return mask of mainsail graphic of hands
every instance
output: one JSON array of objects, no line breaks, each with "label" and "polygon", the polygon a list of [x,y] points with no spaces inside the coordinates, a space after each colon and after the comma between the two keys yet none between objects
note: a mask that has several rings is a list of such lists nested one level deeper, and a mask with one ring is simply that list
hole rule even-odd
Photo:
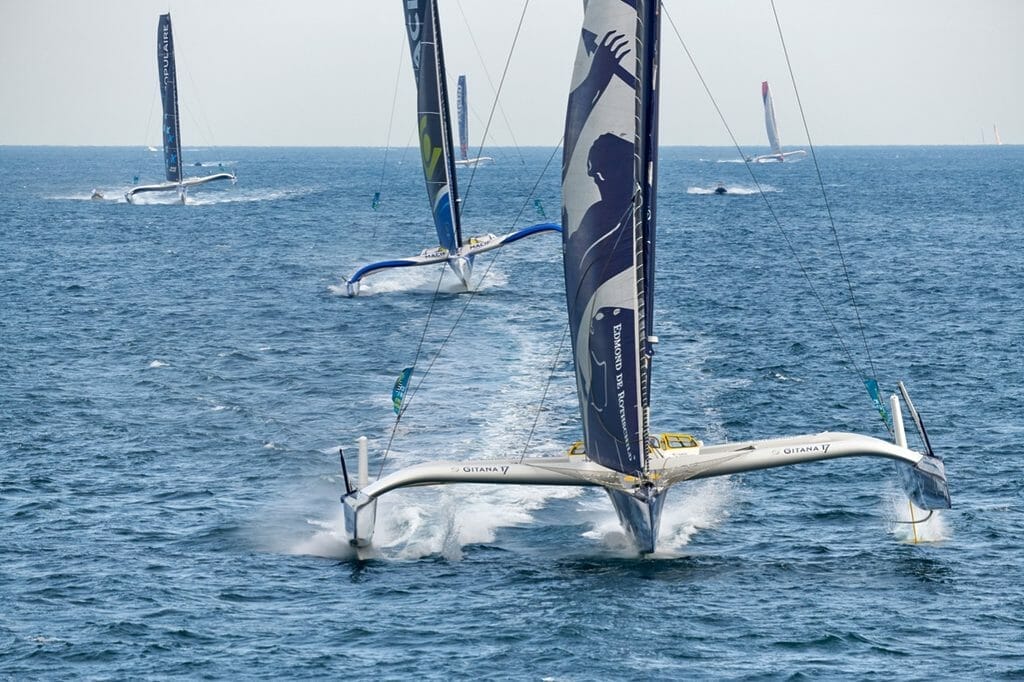
[{"label": "mainsail graphic of hands", "polygon": [[635,78],[621,64],[622,60],[630,53],[630,40],[623,34],[609,31],[595,47],[588,79],[592,76],[598,76],[602,81],[598,87],[598,96],[607,86],[613,75],[619,75],[631,87],[635,87]]},{"label": "mainsail graphic of hands", "polygon": [[597,102],[615,75],[619,76],[629,87],[636,88],[636,78],[622,65],[622,61],[631,51],[631,41],[625,34],[610,30],[601,39],[599,44],[596,34],[584,30],[582,40],[586,51],[591,54],[590,67],[586,76],[570,95],[569,114],[567,122],[565,144],[566,158],[570,158],[575,149],[578,137]]}]

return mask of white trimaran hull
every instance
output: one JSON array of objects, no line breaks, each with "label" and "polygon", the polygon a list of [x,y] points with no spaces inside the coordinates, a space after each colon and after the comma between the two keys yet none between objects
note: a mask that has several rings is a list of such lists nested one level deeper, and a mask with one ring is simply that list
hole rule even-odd
[{"label": "white trimaran hull", "polygon": [[[401,488],[461,483],[510,485],[598,486],[607,490],[624,528],[641,553],[652,553],[656,546],[662,506],[669,487],[681,482],[803,463],[858,456],[886,458],[898,462],[916,484],[916,490],[908,491],[916,505],[922,508],[946,507],[948,498],[942,461],[906,448],[897,398],[892,396],[892,412],[897,418],[897,439],[904,442],[900,445],[855,433],[829,432],[791,437],[694,447],[655,449],[647,482],[591,462],[585,455],[546,458],[492,459],[429,462],[405,468],[361,488],[342,498],[348,542],[362,548],[370,544],[373,536],[377,499],[386,493]],[[360,454],[360,470],[366,470],[364,449]]]},{"label": "white trimaran hull", "polygon": [[168,182],[134,187],[125,194],[125,198],[128,203],[133,203],[135,195],[143,193],[164,192],[178,192],[180,202],[184,202],[187,189],[210,182],[220,180],[229,180],[234,183],[236,179],[232,173],[223,172],[208,176],[187,178],[179,182]]}]

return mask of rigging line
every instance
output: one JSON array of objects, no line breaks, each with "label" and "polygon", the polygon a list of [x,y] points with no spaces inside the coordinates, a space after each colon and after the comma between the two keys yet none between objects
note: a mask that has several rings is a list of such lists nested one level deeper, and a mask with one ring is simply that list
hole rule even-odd
[{"label": "rigging line", "polygon": [[[501,91],[506,78],[514,51],[521,32],[526,13],[529,6],[529,0],[526,0],[513,38],[512,45],[509,50],[491,109],[487,121],[477,156],[481,155],[483,148],[483,140],[486,140],[500,97]],[[462,196],[464,203],[467,199],[478,167],[474,164],[469,182]]]},{"label": "rigging line", "polygon": [[[206,117],[205,112],[200,106],[193,109],[190,103],[186,100],[185,107],[189,114],[195,121],[200,132],[208,137],[207,145],[212,148],[216,148],[214,142],[215,138],[212,127]],[[199,92],[189,70],[185,70],[194,92]]]},{"label": "rigging line", "polygon": [[[185,107],[188,112],[198,125],[200,132],[208,136],[207,145],[213,149],[217,148],[215,142],[216,138],[214,134],[212,126],[209,121],[204,110],[198,105],[196,110],[192,109],[191,105],[186,102]],[[187,59],[184,61],[184,70],[194,93],[199,94],[199,90],[193,78]],[[182,66],[180,56],[176,58],[177,66]],[[200,97],[194,97],[195,101],[200,102]],[[205,130],[201,129],[205,126]]]},{"label": "rigging line", "polygon": [[[451,338],[466,312],[480,290],[479,286],[475,289],[470,289],[465,303],[448,332],[442,340],[438,349],[431,359],[426,369],[422,372],[418,382],[410,391],[405,400],[392,428],[388,443],[378,471],[379,478],[396,433],[398,424],[406,409],[414,396],[426,379],[435,363],[440,357],[445,347]],[[441,274],[434,292],[427,320],[414,360],[414,367],[423,345],[430,318],[436,303],[447,264],[446,262],[441,269]],[[478,281],[482,284],[490,270],[501,255],[500,249],[489,262],[483,274]]]},{"label": "rigging line", "polygon": [[[392,426],[388,441],[378,469],[377,478],[379,479],[388,456],[401,419],[411,401],[433,364],[433,360],[415,387],[412,387],[402,404]],[[440,273],[431,302],[421,336],[414,357],[412,365],[414,369],[421,353],[434,308],[438,299],[438,295],[447,265],[447,262],[441,264]]]},{"label": "rigging line", "polygon": [[[482,68],[490,86],[494,92],[495,86],[482,55],[460,1],[461,0],[457,0],[457,4],[468,34],[476,52]],[[510,121],[496,94],[495,101],[501,114],[511,138],[513,142],[513,145],[520,157],[521,164],[525,165],[525,160],[514,134]],[[482,143],[477,155],[478,157],[482,151],[483,147]],[[527,0],[525,5],[529,5],[529,0]],[[526,8],[524,5],[524,14]]]},{"label": "rigging line", "polygon": [[[401,64],[405,47],[406,38],[403,35],[400,47],[398,68],[396,68],[396,73],[391,112],[390,112],[386,143],[384,154],[381,166],[381,173],[377,191],[378,195],[383,189],[387,167],[387,161],[392,133],[401,73]],[[375,220],[371,234],[371,238],[375,237],[376,231],[380,221],[380,216]]]},{"label": "rigging line", "polygon": [[414,125],[408,136],[405,144],[402,149],[403,149],[402,154],[400,157],[398,165],[403,165],[409,150],[413,148],[412,141],[416,134],[415,126]]},{"label": "rigging line", "polygon": [[[150,127],[156,100],[159,99],[159,85],[154,83],[151,99],[149,113],[147,117],[146,128],[147,132],[152,129]],[[163,122],[161,119],[161,128],[160,141],[159,143],[162,149],[163,143],[163,135],[162,130]],[[146,133],[142,136],[143,144],[148,150],[149,145],[146,141],[147,137]]]},{"label": "rigging line", "polygon": [[546,398],[556,371],[566,340],[569,334],[569,325],[567,321],[564,326],[560,342],[556,350],[554,358],[539,402],[531,428],[524,444],[519,460],[520,465],[525,458],[533,437],[536,431]]},{"label": "rigging line", "polygon": [[564,139],[564,134],[559,140],[540,173],[538,174],[537,179],[512,222],[512,229],[513,229],[527,208],[529,204],[530,199],[534,197],[539,186],[558,151],[562,148],[562,144]]},{"label": "rigging line", "polygon": [[[444,349],[479,290],[470,289],[468,299],[446,335],[442,340],[436,352],[431,359],[427,367],[422,373],[415,387],[411,389],[405,400],[402,408],[396,417],[387,446],[378,471],[378,479],[383,469],[384,464],[397,430],[398,423],[412,399],[426,379],[435,363],[440,357]],[[447,263],[444,263],[441,272],[433,297],[430,310],[432,312],[439,293]],[[480,281],[481,283],[486,277],[497,258],[497,256],[490,261]],[[424,332],[417,350],[416,358],[418,358],[426,333],[426,327],[429,323],[429,313],[427,323],[424,328]]]},{"label": "rigging line", "polygon": [[835,244],[838,252],[861,337],[872,373],[872,378],[876,377],[876,372],[870,348],[867,341],[865,329],[862,321],[858,304],[854,292],[843,250],[841,245],[817,158],[814,145],[812,141],[804,110],[798,89],[794,73],[775,4],[775,0],[770,0],[781,44],[794,91],[811,154],[813,160]]},{"label": "rigging line", "polygon": [[778,216],[746,158],[727,121],[686,44],[683,40],[679,31],[666,6],[661,6],[679,42],[693,67],[702,86],[714,107],[736,150],[744,160],[744,164],[778,231],[782,236],[798,266],[811,294],[818,304],[833,330],[834,337],[848,360],[860,377],[864,375],[844,339],[832,314],[814,285],[808,269],[804,264],[787,233],[784,229]]}]

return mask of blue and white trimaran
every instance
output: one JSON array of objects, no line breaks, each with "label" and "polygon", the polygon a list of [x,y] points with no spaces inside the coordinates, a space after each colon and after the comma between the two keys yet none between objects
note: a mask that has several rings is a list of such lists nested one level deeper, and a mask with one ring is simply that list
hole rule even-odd
[{"label": "blue and white trimaran", "polygon": [[459,75],[457,83],[457,115],[459,138],[459,158],[455,160],[456,166],[475,166],[482,165],[486,162],[493,161],[492,157],[484,156],[469,157],[468,111],[468,96],[466,75]]},{"label": "blue and white trimaran", "polygon": [[913,504],[927,511],[951,506],[942,460],[931,452],[918,415],[904,392],[908,408],[920,430],[927,453],[909,450],[902,421],[901,400],[894,394],[889,403],[894,443],[855,433],[827,432],[799,436],[708,445],[682,433],[651,434],[650,375],[656,337],[653,332],[653,280],[657,183],[660,7],[658,0],[591,0],[587,3],[568,105],[563,158],[563,234],[565,279],[583,436],[563,457],[490,459],[432,462],[409,467],[369,483],[365,439],[361,439],[359,475],[354,485],[345,475],[346,493],[342,498],[348,542],[357,547],[367,546],[373,537],[377,499],[385,493],[403,487],[456,483],[582,486],[605,488],[623,526],[642,554],[656,549],[661,514],[669,488],[683,481],[857,455],[895,460],[904,487]]},{"label": "blue and white trimaran", "polygon": [[369,274],[390,268],[418,266],[447,262],[464,287],[468,290],[474,257],[531,235],[547,231],[560,231],[560,226],[552,223],[537,224],[500,236],[489,234],[464,239],[461,224],[461,209],[457,183],[451,121],[439,17],[435,0],[402,0],[417,90],[417,128],[426,187],[439,242],[438,246],[426,249],[418,255],[372,263],[359,268],[347,281],[348,296],[358,295],[361,280]]},{"label": "blue and white trimaran", "polygon": [[159,16],[157,39],[157,61],[163,113],[162,126],[162,133],[166,182],[133,187],[124,195],[128,203],[133,203],[135,195],[142,193],[161,192],[177,192],[180,201],[184,204],[188,188],[219,180],[236,181],[233,173],[221,172],[202,177],[184,177],[182,171],[180,124],[174,46],[170,13]]},{"label": "blue and white trimaran", "polygon": [[783,151],[780,141],[774,108],[769,86],[767,81],[762,81],[762,95],[767,136],[771,150],[770,154],[752,156],[747,161],[760,163],[773,161],[782,162],[788,157],[795,156],[803,156],[807,153],[803,150]]}]

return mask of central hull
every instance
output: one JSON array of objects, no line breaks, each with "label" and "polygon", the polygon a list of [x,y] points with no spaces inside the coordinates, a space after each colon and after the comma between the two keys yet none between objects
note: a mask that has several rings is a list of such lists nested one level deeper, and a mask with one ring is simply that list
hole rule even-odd
[{"label": "central hull", "polygon": [[656,491],[652,490],[646,494],[639,492],[628,492],[610,488],[605,488],[617,513],[621,525],[640,553],[649,554],[654,552],[657,542],[661,516],[667,490]]}]

